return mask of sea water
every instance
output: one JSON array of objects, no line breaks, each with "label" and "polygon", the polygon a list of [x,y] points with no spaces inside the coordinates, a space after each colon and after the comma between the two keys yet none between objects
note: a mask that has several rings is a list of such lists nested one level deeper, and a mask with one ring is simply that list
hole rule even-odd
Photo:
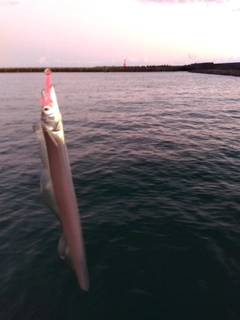
[{"label": "sea water", "polygon": [[0,319],[6,320],[19,319],[89,319],[93,320],[118,319],[180,320],[195,319],[240,319],[240,114],[240,78],[178,72],[170,73],[53,73],[52,77],[63,118],[66,139],[82,224],[90,281],[90,292],[84,295],[78,287],[75,273],[62,264],[57,253],[57,246],[61,231],[59,221],[44,204],[39,189],[41,166],[37,143],[32,125],[40,119],[40,93],[44,85],[45,78],[43,73],[0,74],[0,296]]}]

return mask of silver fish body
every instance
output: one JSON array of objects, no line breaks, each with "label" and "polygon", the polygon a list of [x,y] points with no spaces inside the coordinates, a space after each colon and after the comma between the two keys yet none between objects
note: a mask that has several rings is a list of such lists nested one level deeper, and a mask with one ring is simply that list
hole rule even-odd
[{"label": "silver fish body", "polygon": [[36,134],[39,145],[40,155],[42,161],[43,167],[41,178],[41,190],[45,202],[58,217],[62,225],[63,233],[59,240],[58,249],[59,254],[66,264],[74,269],[78,280],[79,285],[82,289],[87,291],[89,287],[88,275],[82,231],[75,191],[73,184],[71,170],[65,141],[61,116],[57,103],[55,92],[52,85],[50,91],[51,101],[51,105],[42,107],[42,114],[41,121],[32,126]]}]

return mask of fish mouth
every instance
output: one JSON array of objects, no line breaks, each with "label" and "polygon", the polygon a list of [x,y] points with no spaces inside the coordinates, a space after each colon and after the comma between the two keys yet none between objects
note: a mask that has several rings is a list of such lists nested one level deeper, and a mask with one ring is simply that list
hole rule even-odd
[{"label": "fish mouth", "polygon": [[42,105],[44,110],[47,111],[48,108],[49,110],[48,105],[49,107],[52,103],[52,100],[50,95],[50,91],[51,87],[50,86],[49,90],[46,91],[46,88],[43,90],[42,91],[40,99],[41,105]]}]

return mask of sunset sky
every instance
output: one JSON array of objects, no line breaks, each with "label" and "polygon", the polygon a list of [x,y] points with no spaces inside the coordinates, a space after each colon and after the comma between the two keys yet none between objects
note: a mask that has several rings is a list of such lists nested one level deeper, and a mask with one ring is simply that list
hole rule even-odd
[{"label": "sunset sky", "polygon": [[123,65],[123,60],[127,59],[127,65],[159,65],[166,64],[179,65],[205,61],[222,62],[240,62],[240,0],[234,0],[10,0],[0,0],[0,67],[49,66],[86,66]]}]

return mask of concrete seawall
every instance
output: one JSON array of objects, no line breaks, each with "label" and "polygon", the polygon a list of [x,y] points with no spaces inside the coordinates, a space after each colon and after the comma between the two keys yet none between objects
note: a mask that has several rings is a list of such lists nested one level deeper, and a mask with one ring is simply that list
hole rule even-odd
[{"label": "concrete seawall", "polygon": [[[53,72],[172,72],[185,71],[197,73],[203,73],[210,74],[223,75],[240,76],[240,62],[232,63],[216,64],[212,62],[207,62],[205,63],[197,63],[188,65],[178,66],[163,65],[159,66],[152,65],[146,66],[130,66],[126,67],[120,66],[109,66],[87,67],[50,67]],[[0,73],[16,73],[39,72],[43,72],[45,68],[33,67],[26,67],[20,68],[17,67],[13,68],[0,68]]]},{"label": "concrete seawall", "polygon": [[[50,67],[53,72],[157,72],[182,71],[186,71],[183,66],[170,66],[166,65],[160,66],[156,66],[152,65],[154,66],[131,66],[127,67],[115,66],[110,66],[88,67]],[[29,68],[25,67],[26,68],[19,68],[15,67],[17,68],[0,68],[0,72],[16,72],[14,73],[21,72],[43,72],[44,68],[33,67]]]}]

